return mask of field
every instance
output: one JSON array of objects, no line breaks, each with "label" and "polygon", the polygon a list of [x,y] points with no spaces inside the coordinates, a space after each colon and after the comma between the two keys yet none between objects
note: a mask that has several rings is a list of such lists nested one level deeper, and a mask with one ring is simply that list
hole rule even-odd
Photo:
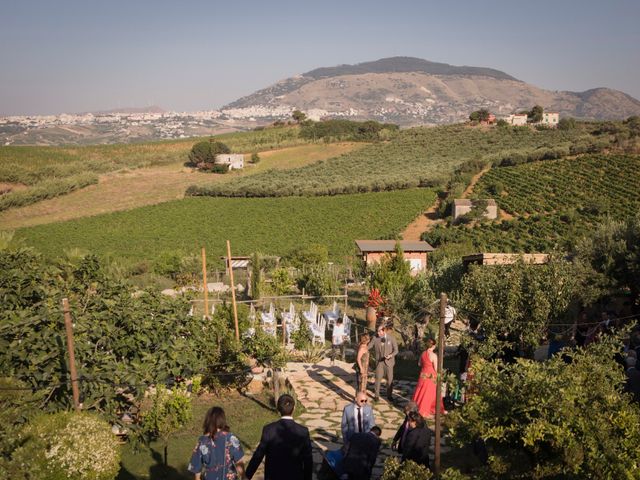
[{"label": "field", "polygon": [[[160,166],[185,162],[191,146],[200,139],[192,139],[149,143],[71,147],[56,147],[4,146],[0,147],[0,184],[13,190],[0,196],[0,210],[31,204],[47,198],[63,195],[98,182],[98,175],[128,169]],[[303,139],[298,138],[298,127],[283,127],[250,132],[224,134],[216,137],[227,144],[234,152],[245,153],[260,152],[308,143]]]},{"label": "field", "polygon": [[58,255],[71,248],[77,248],[97,254],[130,262],[141,262],[155,259],[168,252],[182,254],[197,254],[202,245],[206,246],[212,259],[226,253],[226,240],[230,239],[234,255],[245,255],[257,251],[280,255],[285,254],[299,246],[314,243],[326,244],[332,257],[337,259],[354,253],[354,240],[358,238],[392,238],[435,198],[434,191],[427,189],[410,189],[402,191],[360,194],[320,198],[298,197],[254,199],[191,198],[125,211],[17,230],[15,236],[49,255]]},{"label": "field", "polygon": [[303,195],[329,195],[400,189],[421,186],[435,186],[446,182],[455,168],[470,160],[482,160],[488,162],[498,162],[506,158],[551,154],[560,156],[569,154],[573,147],[590,143],[595,139],[585,127],[568,131],[552,130],[539,131],[528,128],[475,128],[463,125],[451,125],[431,128],[421,127],[404,130],[388,142],[372,144],[359,150],[325,161],[286,171],[271,171],[223,184],[215,184],[190,188],[187,194],[204,196],[257,197]]},{"label": "field", "polygon": [[248,166],[243,170],[224,175],[200,172],[184,167],[182,162],[131,170],[127,169],[100,175],[98,183],[58,197],[52,198],[19,208],[13,208],[0,212],[0,229],[12,229],[67,220],[145,206],[183,198],[188,185],[209,183],[215,180],[221,182],[232,181],[239,176],[255,174],[270,169],[280,169],[293,168],[330,157],[362,147],[363,143],[337,143],[335,144],[309,144],[266,151],[260,154],[261,160],[258,164]]},{"label": "field", "polygon": [[482,177],[474,192],[474,196],[481,198],[494,198],[502,210],[517,217],[512,220],[486,222],[471,228],[462,225],[450,227],[439,226],[422,236],[436,246],[455,243],[465,245],[469,251],[522,251],[526,252],[545,251],[555,248],[566,250],[580,237],[586,235],[591,227],[607,215],[617,219],[626,218],[640,212],[640,155],[591,155],[578,158],[536,162],[512,167],[494,168]]}]

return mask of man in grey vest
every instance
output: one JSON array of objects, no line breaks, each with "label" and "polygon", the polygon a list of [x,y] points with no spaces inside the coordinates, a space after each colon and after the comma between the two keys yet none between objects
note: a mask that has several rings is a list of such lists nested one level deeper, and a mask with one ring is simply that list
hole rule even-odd
[{"label": "man in grey vest", "polygon": [[393,372],[395,364],[395,357],[398,352],[398,347],[395,339],[387,330],[384,325],[379,325],[377,332],[377,336],[369,343],[369,349],[374,348],[376,366],[375,373],[375,401],[379,400],[381,381],[383,377],[386,378],[387,386],[387,400],[392,401]]}]

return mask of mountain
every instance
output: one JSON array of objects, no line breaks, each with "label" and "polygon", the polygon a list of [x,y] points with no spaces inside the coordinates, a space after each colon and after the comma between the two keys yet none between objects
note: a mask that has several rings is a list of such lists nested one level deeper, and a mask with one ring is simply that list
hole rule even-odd
[{"label": "mountain", "polygon": [[299,109],[316,119],[326,117],[347,117],[355,119],[372,119],[405,125],[451,123],[465,120],[471,111],[486,108],[498,115],[510,114],[539,104],[549,111],[557,111],[563,116],[591,119],[618,119],[640,114],[640,101],[622,92],[606,88],[600,88],[579,92],[545,90],[526,83],[498,70],[482,67],[456,66],[410,57],[393,57],[358,64],[319,68],[284,80],[233,102],[222,108],[223,113],[238,118],[280,118],[288,116],[293,109]]}]

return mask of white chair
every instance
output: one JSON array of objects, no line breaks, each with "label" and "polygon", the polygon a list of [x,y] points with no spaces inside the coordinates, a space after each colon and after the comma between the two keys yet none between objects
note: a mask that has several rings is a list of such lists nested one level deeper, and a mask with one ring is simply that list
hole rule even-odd
[{"label": "white chair", "polygon": [[194,314],[194,305],[191,305],[191,307],[188,313],[189,314],[187,315],[192,317]]},{"label": "white chair", "polygon": [[343,317],[343,323],[345,335],[346,336],[350,339],[351,337],[351,328],[352,322],[350,318],[344,313],[342,319]]},{"label": "white chair", "polygon": [[339,308],[336,302],[334,300],[332,308],[333,309],[325,311],[323,315],[324,315],[327,320],[327,326],[331,329],[333,328],[336,322],[339,317]]},{"label": "white chair", "polygon": [[315,345],[317,339],[320,344],[324,344],[325,340],[326,324],[326,320],[323,316],[319,315],[316,320],[316,321],[309,324],[310,329],[312,334],[312,341]]},{"label": "white chair", "polygon": [[316,304],[312,301],[311,303],[308,311],[303,311],[303,316],[305,320],[309,323],[313,323],[316,321],[318,313],[318,308]]},{"label": "white chair", "polygon": [[284,311],[281,315],[283,322],[288,323],[288,322],[292,322],[295,317],[295,307],[291,301],[289,307],[288,311]]},{"label": "white chair", "polygon": [[261,312],[261,322],[263,330],[269,335],[276,336],[276,327],[275,308],[272,302],[268,312]]}]

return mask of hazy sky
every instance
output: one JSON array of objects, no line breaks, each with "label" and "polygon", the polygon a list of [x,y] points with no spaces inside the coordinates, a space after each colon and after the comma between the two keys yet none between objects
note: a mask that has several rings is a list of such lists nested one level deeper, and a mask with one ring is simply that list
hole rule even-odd
[{"label": "hazy sky", "polygon": [[600,86],[618,89],[640,99],[640,0],[507,0],[431,1],[323,0],[307,1],[263,0],[203,1],[81,0],[0,0],[0,115],[76,112],[155,104],[171,110],[186,111],[216,108],[284,78],[322,66],[369,61],[391,56],[412,56],[451,64],[490,67],[502,70],[524,81],[546,89],[580,91]]}]

